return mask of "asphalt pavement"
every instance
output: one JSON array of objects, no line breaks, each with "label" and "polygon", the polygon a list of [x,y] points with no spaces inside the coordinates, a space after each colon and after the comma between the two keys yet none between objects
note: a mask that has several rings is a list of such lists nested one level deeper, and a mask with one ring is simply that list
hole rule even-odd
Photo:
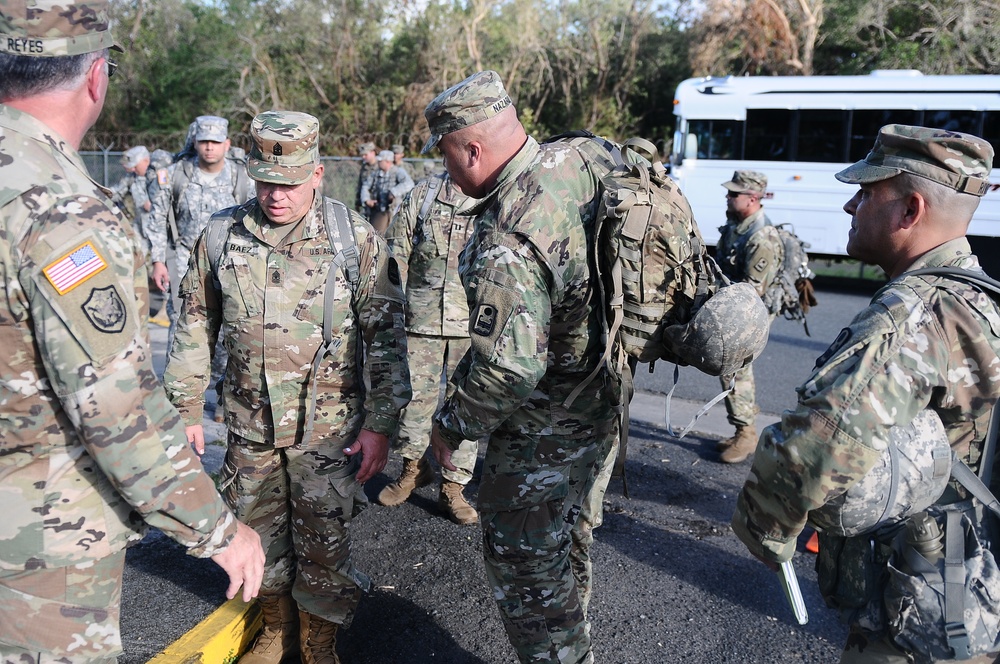
[{"label": "asphalt pavement", "polygon": [[[594,547],[595,587],[590,613],[596,661],[612,663],[675,662],[836,662],[846,631],[824,606],[815,585],[814,556],[801,550],[794,560],[811,619],[806,626],[797,626],[774,575],[751,556],[729,530],[729,520],[749,464],[727,465],[717,462],[716,440],[731,434],[721,403],[710,410],[683,440],[669,434],[665,425],[666,398],[661,394],[639,392],[632,403],[629,453],[626,470],[631,498],[624,498],[621,480],[612,481],[605,503],[605,520]],[[373,579],[373,589],[362,601],[352,626],[340,633],[338,650],[346,663],[502,663],[515,661],[482,570],[480,528],[455,526],[438,514],[436,484],[417,490],[411,500],[396,509],[374,504],[354,522],[353,551],[358,567]],[[124,664],[147,662],[182,637],[224,603],[225,577],[210,561],[193,559],[155,530],[128,552],[122,614]],[[674,398],[670,402],[670,421],[675,431],[685,426],[705,402]],[[393,456],[385,472],[368,483],[365,491],[372,498],[399,473],[401,462]],[[224,447],[219,442],[209,445],[204,464],[211,473],[220,465]],[[160,368],[166,341],[166,329],[152,328],[151,336]],[[209,437],[222,441],[225,428],[205,419]],[[776,414],[761,414],[759,428],[777,420]],[[474,479],[465,493],[474,499],[479,483]],[[216,661],[234,661],[234,652]]]}]

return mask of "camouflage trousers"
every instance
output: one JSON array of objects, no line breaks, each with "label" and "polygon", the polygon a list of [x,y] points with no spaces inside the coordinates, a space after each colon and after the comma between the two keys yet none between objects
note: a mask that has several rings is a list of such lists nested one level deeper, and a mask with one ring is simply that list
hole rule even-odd
[{"label": "camouflage trousers", "polygon": [[28,571],[0,571],[0,663],[5,664],[100,664],[116,662],[122,648],[119,622],[123,571],[125,556],[124,550],[107,557],[67,567],[37,569]]},{"label": "camouflage trousers", "polygon": [[[394,447],[404,459],[417,460],[423,457],[429,445],[429,438],[434,415],[440,405],[442,392],[449,398],[456,389],[450,380],[459,362],[471,346],[469,339],[430,336],[407,333],[407,359],[410,374],[412,397],[408,405],[402,412]],[[468,484],[471,479],[477,456],[478,446],[476,441],[464,440],[453,454],[452,461],[458,471],[441,469],[442,476],[447,480],[464,485]],[[446,371],[446,388],[442,390],[441,371]]]},{"label": "camouflage trousers", "polygon": [[[228,352],[223,342],[225,330],[221,331],[212,356],[211,374],[209,389],[213,391],[222,379],[228,362]],[[186,274],[188,268],[191,250],[177,243],[175,250],[175,270],[171,275],[171,292],[175,292],[174,283],[179,284]],[[166,310],[170,323],[167,342],[168,362],[170,349],[172,348],[178,319],[180,312],[176,309],[173,297],[166,297]],[[220,403],[217,407],[222,408]]]},{"label": "camouflage trousers", "polygon": [[362,593],[370,589],[371,581],[354,567],[351,557],[350,527],[352,520],[369,504],[361,485],[356,480],[361,455],[346,457],[342,451],[352,440],[325,441],[306,450],[293,447],[277,448],[270,444],[253,442],[230,433],[222,474],[222,494],[238,518],[256,531],[261,538],[266,557],[261,593],[279,595],[290,593],[304,611],[341,625],[349,626]]},{"label": "camouflage trousers", "polygon": [[[591,566],[589,548],[593,540],[593,528],[601,523],[603,497],[612,468],[607,463],[618,432],[581,440],[542,435],[527,441],[523,435],[505,440],[505,432],[498,431],[490,438],[478,500],[482,517],[486,569],[509,639],[522,663],[553,662],[561,664],[587,664],[593,662],[586,605],[591,589]],[[523,452],[528,446],[534,449],[533,457],[526,459]],[[538,501],[538,494],[554,498]]]},{"label": "camouflage trousers", "polygon": [[[914,660],[892,645],[888,636],[873,642],[859,630],[852,629],[840,659],[840,664],[911,664]],[[1000,661],[1000,656],[996,653],[974,657],[966,660],[934,660],[940,664],[948,664],[960,662],[967,664],[994,664]]]},{"label": "camouflage trousers", "polygon": [[[728,422],[737,427],[754,426],[759,411],[756,405],[755,394],[755,383],[752,363],[737,371],[734,377],[734,385],[732,390],[724,399]],[[729,377],[723,376],[719,379],[723,390],[729,389]],[[769,324],[774,322],[775,314],[769,314]]]}]

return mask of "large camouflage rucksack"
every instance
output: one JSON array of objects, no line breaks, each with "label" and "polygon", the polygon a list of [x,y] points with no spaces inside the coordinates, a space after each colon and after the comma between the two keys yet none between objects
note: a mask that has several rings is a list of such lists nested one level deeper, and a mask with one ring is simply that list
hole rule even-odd
[{"label": "large camouflage rucksack", "polygon": [[571,132],[548,140],[567,142],[583,155],[600,179],[598,208],[591,259],[604,312],[602,337],[606,340],[601,361],[589,377],[571,393],[565,405],[570,405],[593,378],[606,367],[621,379],[623,420],[620,451],[615,474],[621,476],[628,425],[628,403],[633,393],[632,369],[636,363],[665,360],[697,368],[712,375],[730,375],[760,355],[767,341],[768,317],[760,299],[750,284],[730,284],[708,253],[689,204],[675,182],[669,178],[653,143],[635,137],[620,145],[585,132]]},{"label": "large camouflage rucksack", "polygon": [[[765,305],[770,313],[791,320],[801,320],[805,326],[805,315],[808,309],[804,308],[800,293],[803,280],[810,281],[816,276],[809,267],[807,250],[809,246],[796,235],[791,224],[772,225],[781,240],[782,254],[780,266],[777,274],[763,297]],[[764,215],[740,238],[737,250],[740,264],[745,262],[743,256],[746,245],[751,236],[765,225]],[[808,335],[808,325],[806,331]]]}]

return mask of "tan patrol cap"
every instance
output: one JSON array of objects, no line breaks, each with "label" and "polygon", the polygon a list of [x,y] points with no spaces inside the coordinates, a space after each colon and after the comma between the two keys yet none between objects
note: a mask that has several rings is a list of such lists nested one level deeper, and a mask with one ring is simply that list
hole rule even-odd
[{"label": "tan patrol cap", "polygon": [[305,113],[289,111],[266,111],[256,116],[251,123],[250,134],[252,145],[248,158],[248,173],[252,179],[268,183],[292,185],[302,184],[310,179],[319,161],[318,141],[319,123],[317,118]]},{"label": "tan patrol cap", "polygon": [[0,0],[0,52],[33,57],[51,57],[80,55],[110,48],[119,51],[124,50],[114,42],[110,26],[107,0],[87,0],[79,3],[69,0]]},{"label": "tan patrol cap", "polygon": [[723,182],[722,186],[735,193],[749,193],[764,194],[767,186],[767,179],[766,175],[760,172],[749,170],[737,170],[730,181]]},{"label": "tan patrol cap", "polygon": [[442,136],[489,119],[497,115],[512,105],[512,101],[506,90],[498,73],[491,70],[476,73],[438,95],[426,108],[424,114],[431,134],[420,153],[426,153],[435,147]]},{"label": "tan patrol cap", "polygon": [[926,178],[962,193],[983,197],[989,186],[989,176],[992,169],[994,150],[989,142],[976,136],[949,130],[894,124],[882,127],[872,149],[865,158],[836,174],[837,180],[852,184],[870,183],[888,179],[905,172]]}]

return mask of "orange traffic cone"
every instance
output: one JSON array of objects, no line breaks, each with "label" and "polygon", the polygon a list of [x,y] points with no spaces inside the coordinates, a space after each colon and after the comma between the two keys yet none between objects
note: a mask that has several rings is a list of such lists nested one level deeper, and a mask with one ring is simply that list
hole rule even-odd
[{"label": "orange traffic cone", "polygon": [[808,551],[815,554],[818,554],[819,550],[818,534],[817,532],[813,532],[806,544],[805,548]]}]

